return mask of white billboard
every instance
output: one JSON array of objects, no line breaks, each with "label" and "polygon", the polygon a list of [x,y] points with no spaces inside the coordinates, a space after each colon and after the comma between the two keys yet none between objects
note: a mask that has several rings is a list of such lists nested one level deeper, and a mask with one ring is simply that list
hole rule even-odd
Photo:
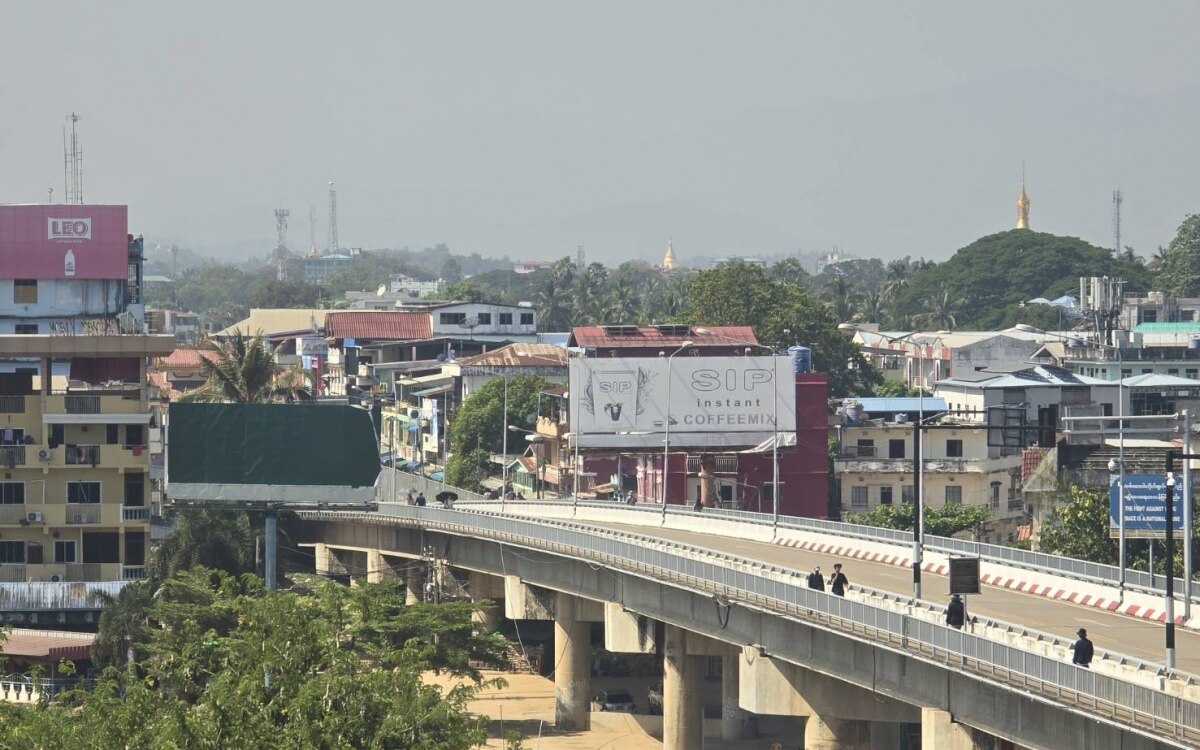
[{"label": "white billboard", "polygon": [[[795,390],[792,357],[780,356],[697,357],[678,355],[668,364],[667,358],[572,358],[569,363],[570,419],[573,431],[586,434],[647,433],[663,432],[669,418],[671,433],[790,432],[795,430]],[[668,400],[668,369],[670,373],[670,392]]]}]

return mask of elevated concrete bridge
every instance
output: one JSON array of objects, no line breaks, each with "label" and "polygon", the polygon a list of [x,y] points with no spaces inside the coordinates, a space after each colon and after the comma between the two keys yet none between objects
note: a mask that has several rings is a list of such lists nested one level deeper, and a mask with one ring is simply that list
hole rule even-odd
[{"label": "elevated concrete bridge", "polygon": [[[554,620],[557,719],[562,727],[585,728],[589,719],[589,622],[602,621],[609,651],[647,653],[657,650],[664,656],[664,747],[679,750],[701,748],[700,656],[721,656],[723,670],[722,735],[735,740],[744,730],[748,713],[805,716],[805,748],[898,748],[900,724],[921,723],[924,748],[1024,747],[1036,750],[1200,747],[1198,689],[1187,672],[1200,667],[1197,633],[1180,633],[1180,670],[1171,674],[1154,663],[1162,626],[1137,616],[995,586],[971,603],[971,610],[984,621],[972,633],[949,629],[939,624],[940,605],[909,601],[910,572],[879,550],[857,557],[864,545],[888,545],[869,538],[841,546],[854,587],[845,599],[805,588],[802,575],[814,564],[832,565],[833,554],[788,544],[795,535],[711,514],[659,513],[642,509],[557,502],[459,505],[452,510],[382,503],[374,513],[314,512],[301,514],[321,572],[366,571],[369,579],[388,575],[402,559],[433,555],[469,575],[468,590],[479,599],[503,600],[508,617]],[[1080,624],[1093,632],[1101,653],[1090,671],[1070,665],[1065,643]],[[945,590],[936,554],[931,556],[927,595],[936,600]],[[1104,584],[1083,574],[1071,580],[1102,589]],[[408,578],[410,597],[422,583]]]}]

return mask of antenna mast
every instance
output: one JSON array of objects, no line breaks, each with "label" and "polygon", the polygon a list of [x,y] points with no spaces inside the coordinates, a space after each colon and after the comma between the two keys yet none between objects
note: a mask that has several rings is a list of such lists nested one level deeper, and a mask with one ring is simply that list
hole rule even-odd
[{"label": "antenna mast", "polygon": [[327,247],[327,253],[334,254],[339,252],[337,225],[337,194],[332,181],[329,184],[329,217]]},{"label": "antenna mast", "polygon": [[66,118],[71,124],[69,138],[65,124],[63,130],[64,152],[64,204],[83,204],[82,153],[82,148],[79,143],[76,125],[81,119],[74,111]]},{"label": "antenna mast", "polygon": [[1114,253],[1118,255],[1122,252],[1121,235],[1121,210],[1123,202],[1123,193],[1119,189],[1112,192],[1113,210],[1112,224],[1113,230],[1113,247]]},{"label": "antenna mast", "polygon": [[288,257],[288,252],[286,246],[286,237],[290,212],[288,209],[281,208],[274,211],[277,231],[277,242],[273,252],[277,273],[277,281],[283,282],[287,280],[286,261]]},{"label": "antenna mast", "polygon": [[309,213],[310,235],[310,248],[309,253],[310,257],[315,257],[319,256],[316,241],[316,225],[317,215],[315,207],[310,207]]}]

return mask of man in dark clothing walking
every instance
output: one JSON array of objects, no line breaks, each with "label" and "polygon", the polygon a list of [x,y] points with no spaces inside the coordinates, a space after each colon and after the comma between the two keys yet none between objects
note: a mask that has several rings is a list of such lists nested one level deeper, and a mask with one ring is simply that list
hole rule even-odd
[{"label": "man in dark clothing walking", "polygon": [[848,584],[848,578],[842,571],[842,564],[837,562],[834,566],[834,572],[829,581],[831,592],[835,595],[844,597],[845,593],[845,588]]},{"label": "man in dark clothing walking", "polygon": [[945,611],[945,623],[949,626],[961,630],[964,624],[966,616],[965,604],[960,595],[954,594]]},{"label": "man in dark clothing walking", "polygon": [[825,591],[825,584],[823,575],[821,574],[819,566],[816,566],[807,578],[808,588],[821,591]]},{"label": "man in dark clothing walking", "polygon": [[1076,665],[1086,668],[1090,668],[1089,666],[1094,654],[1094,644],[1088,639],[1086,629],[1080,628],[1077,632],[1079,639],[1070,647],[1074,653],[1072,662]]},{"label": "man in dark clothing walking", "polygon": [[419,492],[416,498],[416,505],[422,507],[426,505],[426,499],[423,492]]}]

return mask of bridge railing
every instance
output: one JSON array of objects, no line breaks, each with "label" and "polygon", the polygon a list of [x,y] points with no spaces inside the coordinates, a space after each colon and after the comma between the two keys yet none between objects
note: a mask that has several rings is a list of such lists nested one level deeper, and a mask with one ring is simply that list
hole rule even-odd
[{"label": "bridge railing", "polygon": [[800,585],[625,539],[508,516],[424,507],[382,504],[377,514],[322,512],[319,517],[364,520],[381,515],[428,528],[493,539],[595,561],[735,601],[887,645],[963,671],[975,673],[1066,706],[1187,747],[1200,746],[1200,705],[1164,692],[1096,672],[898,612],[814,590]]},{"label": "bridge railing", "polygon": [[[976,557],[1010,566],[1115,587],[1119,581],[1119,567],[1115,566],[1025,550],[1018,548],[947,537],[925,535],[922,547],[928,551]],[[778,528],[813,532],[911,547],[913,540],[912,532],[821,519],[787,516],[780,516]],[[1126,569],[1126,589],[1162,596],[1165,591],[1165,575],[1152,576],[1145,571]],[[774,525],[771,514],[716,508],[704,508],[702,514],[744,523],[769,526]],[[661,515],[662,505],[621,505],[622,509]],[[672,516],[694,516],[696,512],[687,506],[669,505],[667,511]],[[524,506],[536,503],[562,505],[571,499],[514,501]],[[613,508],[613,502],[579,501],[582,507]],[[1175,578],[1176,599],[1183,599],[1183,578]],[[1193,586],[1192,602],[1200,603],[1200,586]],[[484,501],[499,506],[500,501]]]}]

